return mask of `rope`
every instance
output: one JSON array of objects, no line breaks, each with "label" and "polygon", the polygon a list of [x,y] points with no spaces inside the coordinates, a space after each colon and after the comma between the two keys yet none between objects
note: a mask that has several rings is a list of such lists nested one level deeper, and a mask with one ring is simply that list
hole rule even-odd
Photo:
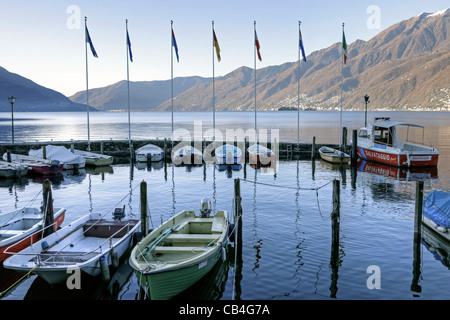
[{"label": "rope", "polygon": [[24,279],[24,278],[29,276],[35,269],[39,267],[40,266],[37,266],[33,268],[13,284],[5,290],[0,293],[0,297],[3,297],[5,293],[15,286]]},{"label": "rope", "polygon": [[313,188],[308,188],[294,187],[278,185],[271,184],[253,181],[251,181],[244,179],[239,179],[242,181],[250,183],[263,185],[273,187],[283,188],[287,189],[296,190],[305,190],[316,191],[326,186],[332,182],[333,181],[330,181],[327,183],[319,187]]}]

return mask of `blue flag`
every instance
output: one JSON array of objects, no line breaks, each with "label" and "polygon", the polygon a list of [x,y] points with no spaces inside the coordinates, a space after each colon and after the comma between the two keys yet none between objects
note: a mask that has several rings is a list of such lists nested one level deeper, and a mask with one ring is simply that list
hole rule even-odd
[{"label": "blue flag", "polygon": [[306,57],[303,45],[302,36],[301,31],[299,31],[299,44],[303,58],[303,61],[307,62],[306,61]]},{"label": "blue flag", "polygon": [[130,59],[131,62],[133,62],[133,58],[131,48],[131,43],[128,32],[127,30],[127,43],[129,51]]},{"label": "blue flag", "polygon": [[178,63],[179,61],[178,49],[175,37],[173,30],[172,28],[172,45],[175,49],[175,51],[177,58]]},{"label": "blue flag", "polygon": [[85,32],[86,38],[86,42],[89,43],[90,47],[91,50],[94,57],[98,58],[98,56],[92,42],[88,31],[87,27],[86,25]]}]

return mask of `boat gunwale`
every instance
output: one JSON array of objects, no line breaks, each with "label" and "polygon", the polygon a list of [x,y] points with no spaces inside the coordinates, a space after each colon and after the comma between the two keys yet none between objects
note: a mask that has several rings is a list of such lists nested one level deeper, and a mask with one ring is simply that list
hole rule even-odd
[{"label": "boat gunwale", "polygon": [[[221,232],[216,234],[220,235],[214,242],[214,246],[209,247],[209,249],[193,255],[180,264],[175,265],[168,267],[162,267],[156,270],[150,270],[145,266],[151,264],[147,261],[139,262],[137,256],[138,250],[142,252],[147,246],[161,234],[165,227],[176,224],[175,219],[183,214],[193,214],[187,219],[182,219],[182,223],[184,222],[189,223],[191,219],[209,219],[203,222],[213,223],[215,215],[208,218],[200,218],[195,215],[195,211],[191,210],[184,210],[179,213],[168,220],[151,232],[136,245],[130,255],[130,267],[137,272],[143,275],[147,275],[173,271],[197,265],[203,262],[216,254],[216,251],[220,250],[226,241],[226,239],[228,232],[228,227],[222,227]],[[216,212],[222,212],[223,216],[221,219],[228,225],[228,214],[226,210],[219,210]],[[154,238],[150,237],[154,232]],[[193,258],[195,261],[190,262]],[[206,256],[206,259],[201,257]]]}]

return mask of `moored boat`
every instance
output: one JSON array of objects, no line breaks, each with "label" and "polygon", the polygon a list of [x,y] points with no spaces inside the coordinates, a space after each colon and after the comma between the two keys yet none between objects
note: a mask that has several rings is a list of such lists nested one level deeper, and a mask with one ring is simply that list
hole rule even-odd
[{"label": "moored boat", "polygon": [[342,151],[332,148],[326,146],[322,146],[324,147],[319,148],[319,152],[320,156],[322,159],[331,163],[346,164],[350,161],[350,155]]},{"label": "moored boat", "polygon": [[274,166],[275,156],[274,152],[270,149],[262,145],[258,144],[254,144],[247,149],[249,156],[249,160],[251,164],[256,164],[264,166]]},{"label": "moored boat", "polygon": [[86,162],[86,166],[96,166],[94,167],[103,166],[107,166],[112,164],[114,159],[113,156],[105,155],[87,151],[85,151],[74,149],[73,152],[76,155],[78,155],[84,158]]},{"label": "moored boat", "polygon": [[397,126],[407,126],[409,135],[409,127],[416,127],[424,129],[424,127],[419,125],[395,121],[390,121],[390,118],[378,117],[373,124],[361,128],[358,135],[357,148],[358,156],[365,160],[377,162],[399,167],[437,166],[439,154],[438,150],[434,148],[414,143],[399,141],[397,133]]},{"label": "moored boat", "polygon": [[80,169],[85,167],[86,161],[83,157],[74,154],[69,150],[63,146],[47,145],[45,148],[45,157],[44,154],[44,147],[37,149],[32,149],[29,151],[29,155],[34,157],[43,158],[51,160],[56,160],[63,164],[63,169],[65,170]]},{"label": "moored boat", "polygon": [[137,162],[158,162],[162,160],[163,160],[164,154],[164,150],[161,148],[155,145],[151,144],[147,144],[142,147],[137,149],[135,152],[135,157]]},{"label": "moored boat", "polygon": [[172,158],[172,162],[177,165],[199,165],[203,163],[203,155],[201,151],[194,147],[189,145],[185,145],[173,151]]},{"label": "moored boat", "polygon": [[438,190],[434,190],[427,195],[424,199],[423,204],[423,223],[435,232],[450,242],[450,193]]},{"label": "moored boat", "polygon": [[[20,163],[27,166],[32,173],[45,175],[52,174],[61,173],[63,169],[63,165],[57,160],[50,160],[31,156],[18,154],[10,154],[11,161],[15,163]],[[6,152],[3,156],[3,159],[6,160],[7,158]]]},{"label": "moored boat", "polygon": [[84,216],[38,241],[4,261],[4,268],[12,269],[22,273],[32,272],[40,277],[50,284],[64,283],[71,274],[68,270],[78,268],[84,273],[94,277],[100,275],[103,268],[118,264],[120,258],[131,246],[133,242],[133,236],[139,229],[141,221],[132,219],[106,218],[100,214],[91,213]]},{"label": "moored boat", "polygon": [[228,228],[228,219],[226,211],[219,211],[213,216],[209,216],[210,208],[210,203],[200,216],[195,215],[195,211],[182,211],[155,229],[133,248],[129,261],[130,265],[134,270],[140,285],[152,300],[161,300],[170,299],[190,287],[210,271],[218,261],[223,254],[223,249],[227,238]]},{"label": "moored boat", "polygon": [[225,144],[215,149],[215,155],[217,163],[218,164],[229,164],[227,165],[235,164],[239,164],[241,163],[241,159],[242,153],[241,149],[233,145],[227,144]]},{"label": "moored boat", "polygon": [[[13,211],[0,215],[0,261],[3,261],[12,254],[7,252],[18,252],[36,242],[45,234],[51,230],[55,231],[63,222],[65,217],[66,209],[62,208],[53,208],[51,192],[45,192],[43,196],[44,204],[41,208],[31,207],[27,207]],[[48,184],[50,187],[50,183],[47,179]]]},{"label": "moored boat", "polygon": [[0,178],[14,178],[21,177],[26,175],[28,171],[28,167],[25,165],[17,163],[2,161],[0,161]]}]

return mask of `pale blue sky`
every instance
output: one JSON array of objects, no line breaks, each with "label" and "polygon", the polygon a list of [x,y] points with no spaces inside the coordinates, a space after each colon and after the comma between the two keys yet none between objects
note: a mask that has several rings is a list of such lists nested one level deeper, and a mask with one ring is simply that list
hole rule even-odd
[{"label": "pale blue sky", "polygon": [[[298,20],[302,21],[302,32],[306,55],[341,41],[342,22],[345,22],[346,39],[349,44],[358,39],[367,40],[393,24],[424,12],[435,12],[449,7],[448,0],[431,0],[427,1],[411,0],[388,1],[384,0],[337,1],[237,0],[218,1],[214,0],[172,0],[166,1],[120,0],[39,0],[0,0],[0,66],[69,96],[86,88],[85,69],[84,16],[88,16],[88,28],[99,58],[93,58],[89,51],[89,88],[105,86],[126,79],[126,55],[125,18],[129,21],[128,25],[134,60],[130,65],[130,81],[170,79],[170,20],[174,21],[174,29],[179,49],[180,63],[174,62],[174,77],[195,75],[212,77],[211,21],[215,20],[215,30],[221,49],[222,62],[215,61],[215,77],[224,75],[241,66],[253,67],[253,21],[257,20],[257,32],[261,47],[262,62],[257,61],[257,68],[296,61],[298,52]],[[380,29],[369,28],[367,22],[374,13],[366,10],[373,5],[379,7]]]}]

